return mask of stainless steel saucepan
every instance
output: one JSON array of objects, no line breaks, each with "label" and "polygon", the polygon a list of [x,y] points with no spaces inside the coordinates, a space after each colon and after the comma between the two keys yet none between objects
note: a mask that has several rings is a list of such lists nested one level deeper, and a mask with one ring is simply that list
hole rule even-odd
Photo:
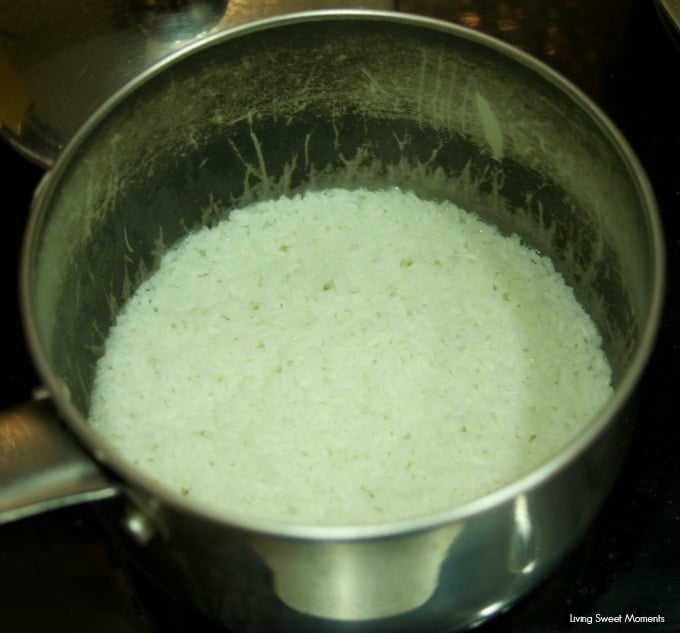
[{"label": "stainless steel saucepan", "polygon": [[[584,533],[614,481],[627,446],[634,392],[654,344],[663,297],[664,249],[657,209],[648,181],[622,135],[581,92],[536,60],[494,39],[442,22],[394,13],[339,11],[306,13],[267,20],[209,36],[157,64],[116,94],[83,126],[42,181],[35,196],[23,253],[21,294],[28,344],[45,387],[44,397],[3,414],[0,423],[0,514],[5,521],[92,499],[128,554],[169,592],[236,631],[448,631],[468,627],[502,611],[544,579]],[[118,308],[156,265],[160,253],[195,227],[214,221],[219,210],[285,194],[328,187],[403,188],[429,199],[451,200],[551,256],[599,327],[614,374],[614,396],[575,439],[532,473],[477,501],[427,518],[363,527],[325,527],[280,525],[212,511],[149,480],[87,426],[87,417],[94,367]]]}]

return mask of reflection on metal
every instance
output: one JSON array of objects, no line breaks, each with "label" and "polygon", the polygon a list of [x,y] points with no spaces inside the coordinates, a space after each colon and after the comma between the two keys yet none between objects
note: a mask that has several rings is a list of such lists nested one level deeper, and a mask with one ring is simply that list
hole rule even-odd
[{"label": "reflection on metal", "polygon": [[657,5],[661,14],[668,26],[668,29],[675,43],[680,46],[680,0],[657,0]]},{"label": "reflection on metal", "polygon": [[528,507],[526,495],[520,495],[515,499],[514,510],[514,516],[517,533],[523,542],[529,542],[532,535],[532,527]]},{"label": "reflection on metal", "polygon": [[513,508],[514,530],[510,553],[510,567],[525,575],[529,575],[536,569],[538,556],[536,531],[531,514],[527,495],[521,494],[514,501]]},{"label": "reflection on metal", "polygon": [[156,529],[148,516],[147,516],[140,510],[132,506],[128,506],[122,519],[121,524],[127,533],[138,545],[143,546],[149,543],[156,533]]},{"label": "reflection on metal", "polygon": [[393,539],[371,540],[364,542],[282,542],[279,538],[252,537],[251,545],[263,558],[274,574],[275,591],[283,602],[297,611],[318,617],[344,621],[367,620],[390,617],[417,609],[430,599],[439,584],[440,569],[449,549],[463,528],[463,524],[454,524]]},{"label": "reflection on metal", "polygon": [[[0,0],[0,117],[0,135],[23,154],[42,166],[50,166],[68,141],[95,109],[125,84],[165,56],[209,34],[259,19],[299,11],[338,8],[393,10],[443,19],[493,35],[549,62],[597,100],[600,95],[600,85],[623,46],[622,32],[633,0],[607,0],[566,3],[562,0],[460,0],[452,3],[444,0],[183,0],[107,0],[85,4],[76,0],[28,0],[18,3]],[[680,24],[680,0],[658,0],[674,24]]]},{"label": "reflection on metal", "polygon": [[514,18],[499,18],[497,22],[497,27],[500,32],[509,32],[516,31],[519,26],[519,21]]},{"label": "reflection on metal", "polygon": [[105,0],[95,3],[84,3],[77,0],[28,0],[20,2],[0,1],[0,135],[19,152],[41,166],[50,167],[65,145],[91,114],[119,89],[164,57],[209,34],[261,18],[298,11],[345,7],[376,9],[392,9],[392,0],[341,1],[325,0],[259,0]]},{"label": "reflection on metal", "polygon": [[168,42],[183,42],[190,41],[206,33],[211,29],[221,20],[227,4],[227,0],[130,0],[129,16],[132,24],[137,25],[147,36]]},{"label": "reflection on metal", "polygon": [[222,21],[220,27],[225,28],[267,17],[285,14],[312,10],[344,8],[352,8],[376,10],[393,10],[397,8],[398,2],[394,0],[230,0]]},{"label": "reflection on metal", "polygon": [[508,605],[503,601],[499,601],[488,606],[484,608],[479,612],[479,616],[480,620],[485,620],[494,615],[506,609]]},{"label": "reflection on metal", "polygon": [[478,28],[481,23],[481,19],[478,13],[471,11],[465,11],[459,15],[459,20],[462,25],[471,28]]},{"label": "reflection on metal", "polygon": [[20,134],[21,123],[31,103],[30,96],[20,75],[4,52],[0,49],[0,86],[2,86],[2,96],[0,100],[0,121],[12,134]]},{"label": "reflection on metal", "polygon": [[[626,30],[635,0],[600,0],[593,2],[586,0],[565,2],[561,0],[399,0],[397,4],[400,11],[422,14],[456,23],[494,36],[543,60],[570,79],[596,100],[604,97],[603,84],[624,51]],[[658,0],[663,3],[678,4],[680,0]]]},{"label": "reflection on metal", "polygon": [[676,28],[680,29],[680,0],[658,0],[659,4],[673,22]]},{"label": "reflection on metal", "polygon": [[114,0],[86,5],[75,0],[48,2],[31,0],[23,3],[3,3],[0,7],[0,78],[11,89],[0,92],[0,132],[12,146],[38,164],[50,166],[63,147],[89,115],[111,95],[146,68],[171,52],[206,33],[219,22],[225,10],[226,0]]},{"label": "reflection on metal", "polygon": [[47,511],[89,501],[93,501],[115,496],[118,492],[117,488],[103,475],[98,467],[72,439],[56,424],[48,402],[37,401],[0,413],[0,525]]},{"label": "reflection on metal", "polygon": [[536,561],[534,560],[533,560],[529,562],[523,567],[522,566],[521,572],[525,575],[529,575],[536,569],[537,565]]}]

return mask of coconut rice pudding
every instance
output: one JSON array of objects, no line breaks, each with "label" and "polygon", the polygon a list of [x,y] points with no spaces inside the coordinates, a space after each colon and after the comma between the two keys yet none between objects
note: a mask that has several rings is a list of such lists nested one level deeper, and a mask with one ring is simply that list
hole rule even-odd
[{"label": "coconut rice pudding", "polygon": [[143,283],[119,313],[97,367],[90,414],[91,425],[138,468],[173,490],[235,515],[296,524],[345,525],[385,522],[429,514],[473,500],[520,477],[552,456],[579,432],[611,394],[610,371],[596,328],[550,261],[453,204],[425,201],[396,189],[373,192],[335,189],[264,202],[234,211],[219,225],[194,232],[165,254],[156,273]]}]

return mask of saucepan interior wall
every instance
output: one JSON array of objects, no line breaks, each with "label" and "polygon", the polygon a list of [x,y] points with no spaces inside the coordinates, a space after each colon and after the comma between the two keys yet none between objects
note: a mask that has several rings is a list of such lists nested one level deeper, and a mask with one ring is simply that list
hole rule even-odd
[{"label": "saucepan interior wall", "polygon": [[578,98],[564,92],[552,81],[494,48],[484,46],[465,35],[389,21],[337,19],[303,22],[216,40],[145,81],[101,119],[90,123],[45,187],[49,202],[39,224],[33,258],[32,290],[39,336],[57,373],[82,411],[86,413],[94,366],[119,307],[157,264],[160,254],[195,227],[219,221],[231,209],[253,201],[327,187],[402,187],[427,198],[452,201],[496,224],[506,233],[518,232],[527,243],[552,257],[600,328],[617,379],[636,344],[649,293],[649,231],[626,156],[612,146],[612,134],[582,110]]}]

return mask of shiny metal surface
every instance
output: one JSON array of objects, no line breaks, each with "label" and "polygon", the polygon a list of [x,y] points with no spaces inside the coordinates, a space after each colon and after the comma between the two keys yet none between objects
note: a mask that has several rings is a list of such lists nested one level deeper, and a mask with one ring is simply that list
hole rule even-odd
[{"label": "shiny metal surface", "polygon": [[664,19],[668,30],[675,42],[676,46],[680,46],[680,0],[657,0],[657,5],[659,12]]},{"label": "shiny metal surface", "polygon": [[71,439],[55,421],[55,413],[47,401],[36,401],[0,413],[0,524],[56,509],[85,502],[102,500],[119,494],[117,488],[100,470],[96,464],[78,444]]},{"label": "shiny metal surface", "polygon": [[680,30],[680,0],[656,0],[661,7],[666,13],[676,28]]},{"label": "shiny metal surface", "polygon": [[[0,0],[0,110],[0,135],[22,154],[43,167],[50,167],[65,145],[91,114],[108,98],[129,81],[166,56],[207,35],[260,18],[309,9],[332,8],[348,4],[337,0],[298,0],[250,2],[241,0],[110,0],[87,4],[74,0],[28,0],[21,2]],[[392,0],[353,0],[351,6],[378,9],[392,9]]]},{"label": "shiny metal surface", "polygon": [[[108,111],[82,129],[40,188],[31,220],[23,276],[24,308],[34,358],[59,410],[81,443],[134,489],[134,501],[161,529],[145,546],[121,534],[124,547],[169,590],[236,630],[446,630],[468,626],[496,614],[544,579],[586,529],[613,482],[626,447],[630,421],[626,407],[653,346],[663,291],[663,246],[655,204],[645,177],[623,139],[590,102],[542,65],[498,43],[442,23],[403,17],[349,14],[283,19],[211,39],[125,90]],[[616,395],[582,435],[543,468],[494,495],[438,516],[394,525],[336,529],[264,524],[229,515],[214,515],[146,480],[91,431],[84,422],[93,362],[117,307],[152,265],[160,242],[168,245],[194,224],[209,221],[217,200],[228,206],[309,186],[403,186],[429,198],[449,197],[523,237],[555,260],[599,325],[616,375]],[[115,503],[102,509],[114,526],[125,513]],[[400,563],[412,570],[397,584]],[[380,607],[361,596],[380,596]],[[386,583],[385,560],[394,566]]]}]

